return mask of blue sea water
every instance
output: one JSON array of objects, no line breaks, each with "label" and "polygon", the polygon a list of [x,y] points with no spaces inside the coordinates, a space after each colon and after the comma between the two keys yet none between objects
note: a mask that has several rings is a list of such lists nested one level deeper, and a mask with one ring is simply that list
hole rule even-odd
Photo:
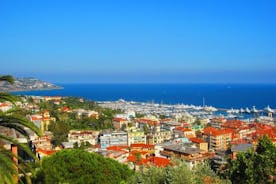
[{"label": "blue sea water", "polygon": [[205,98],[205,105],[209,105],[221,108],[242,108],[255,106],[260,109],[270,105],[271,108],[276,108],[276,84],[57,84],[64,87],[64,89],[58,90],[33,91],[21,92],[15,92],[15,94],[50,96],[66,96],[83,97],[90,100],[101,101],[112,101],[122,99],[129,101],[150,102],[168,104],[187,104],[202,105]]}]

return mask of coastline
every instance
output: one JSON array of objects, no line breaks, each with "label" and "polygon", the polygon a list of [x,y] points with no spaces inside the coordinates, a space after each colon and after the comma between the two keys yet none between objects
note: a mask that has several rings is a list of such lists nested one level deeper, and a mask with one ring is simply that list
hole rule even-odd
[{"label": "coastline", "polygon": [[15,92],[23,92],[38,91],[42,91],[57,90],[61,90],[65,88],[63,87],[55,87],[51,88],[45,88],[31,89],[17,89],[13,90],[3,91],[0,90],[0,92],[6,92],[10,93]]},{"label": "coastline", "polygon": [[[131,85],[119,84],[60,84],[56,87],[43,89],[21,90],[12,91],[16,94],[44,96],[64,96],[83,97],[83,98],[95,101],[116,101],[123,98],[126,101],[131,101],[149,103],[154,103],[174,105],[181,104],[192,104],[198,106],[211,106],[219,108],[228,109],[252,108],[254,106],[258,109],[263,109],[269,105],[271,108],[276,109],[276,100],[275,96],[276,92],[276,85],[259,87],[259,85],[231,85],[231,89],[224,85],[187,85],[183,84],[167,85],[151,85],[135,84]],[[62,88],[58,87],[62,86]]]}]

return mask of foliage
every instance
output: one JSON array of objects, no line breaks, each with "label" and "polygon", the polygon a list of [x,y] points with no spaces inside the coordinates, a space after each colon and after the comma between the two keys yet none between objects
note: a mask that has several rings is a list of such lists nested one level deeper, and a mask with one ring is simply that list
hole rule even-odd
[{"label": "foliage", "polygon": [[[25,128],[28,128],[34,132],[38,135],[40,135],[40,132],[36,126],[31,122],[30,122],[24,117],[18,113],[18,110],[13,110],[6,113],[0,111],[0,128],[7,128],[13,130],[27,138],[28,138],[28,133]],[[8,183],[6,184],[16,183],[15,177],[18,173],[17,174],[17,169],[24,174],[26,170],[24,167],[22,168],[15,165],[14,158],[21,161],[25,161],[13,154],[10,150],[6,150],[3,146],[0,146],[0,183]],[[0,141],[6,141],[14,145],[23,150],[28,154],[34,157],[32,152],[29,147],[23,144],[18,142],[15,138],[4,134],[0,134]],[[7,93],[0,93],[0,101],[9,101],[13,103],[18,100],[17,97]],[[4,81],[8,82],[12,84],[15,80],[10,76],[0,76],[0,81]]]},{"label": "foliage", "polygon": [[145,171],[135,175],[127,182],[131,184],[137,183],[150,184],[199,184],[212,183],[217,184],[230,183],[230,181],[221,179],[212,171],[207,163],[197,165],[194,169],[191,170],[186,163],[180,160],[176,160],[172,161],[174,162],[172,166],[165,167],[151,167],[149,168]]},{"label": "foliage", "polygon": [[96,102],[92,101],[83,100],[82,98],[68,97],[64,99],[65,102],[70,108],[75,109],[79,109],[79,108],[87,110],[91,109],[95,109],[99,107],[98,106]]},{"label": "foliage", "polygon": [[[41,170],[36,174],[40,179],[45,181],[40,181],[40,182],[52,184],[53,183],[70,183],[79,184],[77,183],[94,184],[102,183],[105,184],[116,184],[126,180],[134,173],[125,165],[123,165],[114,160],[109,159],[101,156],[95,153],[89,153],[81,149],[72,149],[70,150],[64,150],[60,151],[49,157],[42,160],[42,165]],[[38,182],[38,178],[34,178],[34,181]]]},{"label": "foliage", "polygon": [[166,119],[168,117],[166,115],[162,114],[158,116],[160,117],[158,118],[162,119]]},{"label": "foliage", "polygon": [[13,77],[10,75],[3,75],[5,76],[0,76],[0,81],[5,81],[11,84],[14,84],[14,80],[15,81]]},{"label": "foliage", "polygon": [[58,146],[61,145],[62,142],[66,142],[67,141],[67,137],[69,130],[69,129],[68,125],[64,122],[60,121],[62,122],[52,122],[49,126],[49,132],[50,130],[53,134],[53,138],[52,136],[51,142],[54,146]]},{"label": "foliage", "polygon": [[201,125],[201,120],[197,117],[193,124],[196,125]]},{"label": "foliage", "polygon": [[276,182],[275,178],[276,176],[276,147],[268,137],[264,136],[264,137],[260,139],[257,146],[255,151],[252,149],[248,151],[243,153],[239,153],[236,160],[229,162],[228,166],[229,170],[228,172],[228,176],[233,183],[243,183],[247,184],[262,183],[271,183]]}]

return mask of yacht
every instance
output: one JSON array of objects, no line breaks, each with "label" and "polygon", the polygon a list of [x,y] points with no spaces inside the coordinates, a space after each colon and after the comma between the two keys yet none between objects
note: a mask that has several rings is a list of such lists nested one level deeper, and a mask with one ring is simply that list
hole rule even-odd
[{"label": "yacht", "polygon": [[231,108],[232,109],[225,111],[229,114],[238,114],[239,112],[239,110]]},{"label": "yacht", "polygon": [[258,113],[260,111],[258,110],[257,110],[255,106],[253,106],[252,111],[252,113]]},{"label": "yacht", "polygon": [[269,113],[274,113],[274,110],[271,109],[269,105],[265,108],[264,109],[265,111]]},{"label": "yacht", "polygon": [[204,110],[208,112],[213,112],[217,111],[217,108],[210,106],[206,106],[205,105]]},{"label": "yacht", "polygon": [[247,107],[246,106],[245,113],[246,113],[250,114],[251,112],[249,108]]},{"label": "yacht", "polygon": [[245,111],[242,107],[239,111],[240,113],[244,113]]}]

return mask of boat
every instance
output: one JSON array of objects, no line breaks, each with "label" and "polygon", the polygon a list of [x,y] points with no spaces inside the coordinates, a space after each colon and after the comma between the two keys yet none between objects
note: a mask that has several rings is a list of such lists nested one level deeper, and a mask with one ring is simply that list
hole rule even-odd
[{"label": "boat", "polygon": [[274,113],[274,110],[271,109],[269,105],[265,108],[263,109],[268,113]]},{"label": "boat", "polygon": [[239,110],[231,108],[232,109],[227,110],[226,112],[229,114],[238,114],[239,112]]},{"label": "boat", "polygon": [[246,106],[245,113],[246,113],[250,114],[251,112],[249,108],[247,107]]},{"label": "boat", "polygon": [[240,113],[244,113],[245,111],[242,107],[239,111]]},{"label": "boat", "polygon": [[260,111],[258,110],[257,110],[255,106],[253,106],[252,111],[252,113],[258,113]]},{"label": "boat", "polygon": [[217,108],[210,106],[205,106],[204,109],[204,111],[210,112],[214,112],[217,111]]}]

